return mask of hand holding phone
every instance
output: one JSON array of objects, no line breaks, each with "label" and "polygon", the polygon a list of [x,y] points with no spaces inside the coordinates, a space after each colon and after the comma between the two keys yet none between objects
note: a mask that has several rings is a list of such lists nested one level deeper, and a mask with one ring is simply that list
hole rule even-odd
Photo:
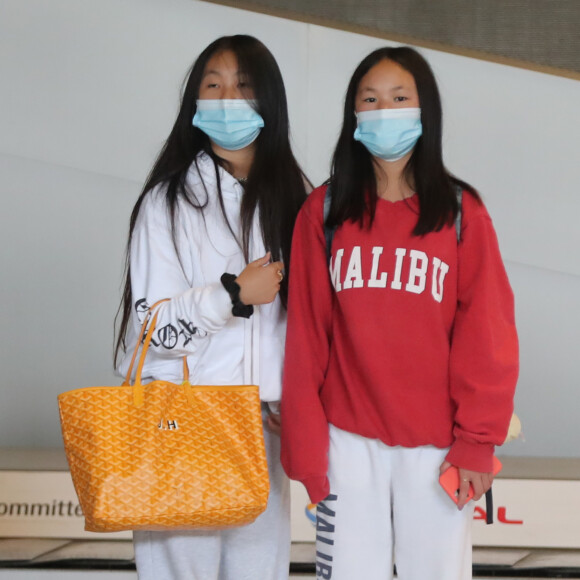
[{"label": "hand holding phone", "polygon": [[[452,500],[457,504],[458,500],[460,483],[459,478],[459,469],[455,466],[451,466],[439,476],[439,480],[440,484]],[[493,475],[495,476],[501,470],[502,466],[501,462],[494,455],[493,460]],[[472,499],[474,495],[474,491],[472,485],[470,484],[466,502]]]}]

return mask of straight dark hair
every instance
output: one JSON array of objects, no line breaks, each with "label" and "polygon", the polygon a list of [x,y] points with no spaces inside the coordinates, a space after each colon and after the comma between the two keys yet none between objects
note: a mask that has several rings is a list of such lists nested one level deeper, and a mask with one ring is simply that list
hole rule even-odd
[{"label": "straight dark hair", "polygon": [[478,199],[480,199],[473,187],[451,175],[445,168],[442,157],[442,112],[441,101],[435,77],[427,61],[415,49],[408,47],[386,47],[373,51],[357,67],[350,81],[345,98],[343,125],[333,157],[331,175],[329,182],[332,189],[332,202],[326,224],[330,227],[338,226],[347,220],[359,222],[361,226],[372,225],[376,211],[377,195],[376,182],[372,156],[362,143],[355,141],[353,136],[356,128],[355,99],[361,80],[372,67],[385,59],[395,62],[412,75],[416,83],[421,111],[422,133],[404,170],[404,175],[408,182],[413,183],[420,202],[420,212],[413,234],[418,236],[439,230],[447,224],[452,224],[459,209],[454,185],[460,185]]},{"label": "straight dark hair", "polygon": [[244,189],[241,206],[241,240],[236,238],[247,262],[249,261],[249,243],[252,221],[259,206],[260,229],[266,249],[271,252],[273,261],[282,260],[285,266],[285,275],[280,288],[282,303],[286,306],[288,288],[291,240],[294,223],[298,212],[307,195],[306,187],[309,183],[294,157],[289,140],[289,123],[285,88],[280,70],[271,52],[256,38],[246,35],[235,35],[220,38],[210,44],[199,56],[188,73],[182,92],[180,108],[172,130],[153,167],[131,214],[125,266],[124,291],[116,319],[121,316],[115,347],[114,361],[116,366],[120,350],[125,351],[125,340],[132,309],[130,266],[131,239],[140,208],[145,197],[155,186],[162,185],[171,219],[172,233],[175,245],[175,222],[180,198],[202,213],[208,202],[208,192],[193,191],[187,184],[187,171],[201,151],[206,152],[214,162],[219,204],[232,236],[236,237],[226,215],[219,177],[219,167],[228,168],[228,163],[213,152],[209,139],[205,133],[191,124],[196,112],[200,86],[207,63],[214,55],[230,50],[237,56],[239,74],[246,78],[253,90],[254,105],[264,121],[264,126],[255,142],[255,155]]}]

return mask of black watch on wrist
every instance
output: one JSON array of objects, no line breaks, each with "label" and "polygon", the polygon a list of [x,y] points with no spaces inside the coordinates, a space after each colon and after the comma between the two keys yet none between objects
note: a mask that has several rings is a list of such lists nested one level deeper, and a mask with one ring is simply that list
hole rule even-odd
[{"label": "black watch on wrist", "polygon": [[220,280],[223,286],[230,296],[232,304],[232,313],[234,316],[248,318],[254,313],[253,305],[247,305],[242,302],[239,295],[241,289],[239,285],[236,281],[237,276],[233,274],[225,273],[221,276]]}]

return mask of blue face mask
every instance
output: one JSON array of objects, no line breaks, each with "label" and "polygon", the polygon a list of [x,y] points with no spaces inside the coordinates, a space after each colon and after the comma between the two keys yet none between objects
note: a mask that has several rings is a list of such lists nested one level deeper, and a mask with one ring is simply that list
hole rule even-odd
[{"label": "blue face mask", "polygon": [[192,120],[192,124],[202,130],[217,145],[228,150],[239,150],[249,145],[257,138],[264,123],[262,117],[254,110],[249,102],[243,99],[199,99],[197,103],[197,111]]},{"label": "blue face mask", "polygon": [[413,149],[422,132],[422,127],[420,117],[421,108],[402,108],[400,109],[384,109],[365,111],[357,113],[357,128],[354,133],[354,139],[361,142],[371,154],[387,161],[395,161],[402,158]]}]

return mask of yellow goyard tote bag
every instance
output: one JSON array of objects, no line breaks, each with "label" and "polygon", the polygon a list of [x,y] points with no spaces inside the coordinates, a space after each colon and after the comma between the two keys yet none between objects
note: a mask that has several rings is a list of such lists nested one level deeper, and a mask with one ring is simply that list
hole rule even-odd
[{"label": "yellow goyard tote bag", "polygon": [[[81,388],[60,394],[58,400],[65,450],[73,481],[83,512],[86,531],[103,532],[140,529],[151,530],[231,527],[250,523],[266,508],[269,491],[269,485],[258,387],[254,385],[228,386],[192,386],[188,380],[189,374],[184,357],[184,383],[178,384],[158,380],[142,385],[141,373],[157,320],[157,312],[150,311],[143,324],[127,376],[122,386]],[[149,321],[133,385],[129,383],[133,366]]]}]

